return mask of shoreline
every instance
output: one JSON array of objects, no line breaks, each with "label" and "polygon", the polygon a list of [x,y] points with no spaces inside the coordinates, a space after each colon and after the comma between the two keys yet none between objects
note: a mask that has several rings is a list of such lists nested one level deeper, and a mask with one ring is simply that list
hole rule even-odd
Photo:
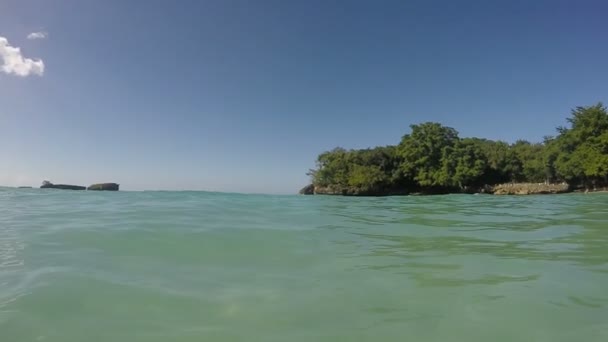
[{"label": "shoreline", "polygon": [[507,184],[487,185],[480,187],[472,187],[460,189],[453,189],[439,188],[423,190],[417,189],[409,191],[401,189],[370,189],[365,190],[352,187],[330,186],[318,186],[311,184],[301,189],[299,194],[304,195],[320,195],[333,196],[356,197],[377,197],[400,196],[429,196],[434,195],[457,194],[508,196],[551,195],[573,193],[608,193],[608,188],[588,189],[578,188],[574,188],[565,183],[555,184],[533,183],[505,183]]}]

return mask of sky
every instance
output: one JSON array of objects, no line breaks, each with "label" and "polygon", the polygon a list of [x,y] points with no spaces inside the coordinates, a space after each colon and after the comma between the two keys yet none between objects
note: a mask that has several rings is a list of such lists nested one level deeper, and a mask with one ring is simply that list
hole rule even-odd
[{"label": "sky", "polygon": [[362,148],[398,143],[411,124],[436,121],[460,131],[460,135],[513,141],[521,139],[537,142],[563,124],[573,107],[608,101],[608,1],[518,1],[360,1],[208,0],[194,1],[116,0],[1,0],[0,5],[0,186],[39,186],[42,181],[86,185],[98,182],[118,182],[124,190],[201,190],[256,193],[294,193],[308,182],[307,170],[314,167],[317,154],[335,147]]}]

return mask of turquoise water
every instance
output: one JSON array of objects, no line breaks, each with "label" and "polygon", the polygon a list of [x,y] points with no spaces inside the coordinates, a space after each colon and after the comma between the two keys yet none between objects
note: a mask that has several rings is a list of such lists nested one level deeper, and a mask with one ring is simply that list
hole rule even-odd
[{"label": "turquoise water", "polygon": [[421,197],[364,198],[248,195],[195,192],[79,192],[31,189],[0,189],[0,342],[39,341],[493,341],[608,341],[608,194],[507,197],[456,195]]}]

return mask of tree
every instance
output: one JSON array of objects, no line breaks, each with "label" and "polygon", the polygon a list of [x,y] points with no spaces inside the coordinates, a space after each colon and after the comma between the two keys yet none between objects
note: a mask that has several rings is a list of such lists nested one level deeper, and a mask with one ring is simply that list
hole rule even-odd
[{"label": "tree", "polygon": [[491,185],[513,181],[521,171],[521,164],[508,144],[504,142],[487,140],[483,139],[478,142],[480,144],[486,163],[486,169],[482,178],[484,183]]},{"label": "tree", "polygon": [[317,159],[317,169],[310,172],[313,177],[313,183],[317,185],[326,186],[332,184],[346,185],[348,181],[348,164],[346,160],[347,151],[343,148],[337,147],[330,151],[325,152],[319,155]]},{"label": "tree", "polygon": [[558,136],[551,141],[550,152],[552,164],[556,172],[557,177],[574,184],[581,184],[587,186],[595,186],[608,183],[608,114],[605,106],[599,103],[593,106],[578,107],[572,111],[572,116],[566,120],[571,124],[571,128],[563,127],[558,128]]},{"label": "tree", "polygon": [[455,129],[431,122],[411,126],[411,133],[404,135],[399,145],[356,150],[337,148],[318,155],[316,168],[309,172],[314,184],[333,187],[336,193],[373,194],[396,190],[448,191],[471,186],[493,185],[508,182],[520,182],[565,181],[575,186],[582,185],[588,186],[608,185],[608,114],[606,108],[600,103],[593,106],[574,108],[566,126],[557,128],[557,136],[544,138],[543,143],[531,143],[520,139],[511,145],[505,142],[473,138],[460,139]]},{"label": "tree", "polygon": [[530,142],[523,140],[519,140],[515,143],[511,147],[515,156],[519,161],[519,165],[522,165],[519,171],[515,176],[515,181],[525,182],[524,181],[537,183],[538,182],[543,182],[546,180],[545,159],[545,148],[543,144],[531,144]]},{"label": "tree", "polygon": [[436,187],[448,185],[445,178],[442,174],[442,158],[444,153],[444,149],[453,147],[458,139],[458,134],[456,130],[452,128],[443,126],[438,123],[427,122],[419,125],[411,125],[412,133],[404,136],[398,148],[398,154],[402,159],[402,163],[400,168],[404,176],[414,180],[422,187]]},{"label": "tree", "polygon": [[392,186],[396,181],[398,167],[399,163],[396,157],[396,150],[394,146],[387,146],[385,147],[377,147],[372,149],[352,150],[346,150],[342,148],[338,148],[322,153],[317,160],[317,168],[309,171],[313,181],[313,184],[322,186],[355,187],[365,191]]},{"label": "tree", "polygon": [[484,174],[487,164],[479,139],[470,138],[466,138],[456,142],[454,147],[448,147],[444,149],[444,153],[442,159],[442,168],[441,179],[443,184],[450,186],[456,186],[462,189],[467,186],[476,185],[480,185],[481,176]]}]

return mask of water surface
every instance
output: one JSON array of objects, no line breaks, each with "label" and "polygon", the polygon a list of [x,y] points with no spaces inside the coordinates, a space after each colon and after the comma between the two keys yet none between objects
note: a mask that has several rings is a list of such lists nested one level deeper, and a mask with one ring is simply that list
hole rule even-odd
[{"label": "water surface", "polygon": [[608,194],[579,194],[519,197],[455,195],[420,197],[361,198],[249,195],[196,192],[82,192],[32,189],[0,189],[0,342],[33,341],[381,341],[608,341]]}]

